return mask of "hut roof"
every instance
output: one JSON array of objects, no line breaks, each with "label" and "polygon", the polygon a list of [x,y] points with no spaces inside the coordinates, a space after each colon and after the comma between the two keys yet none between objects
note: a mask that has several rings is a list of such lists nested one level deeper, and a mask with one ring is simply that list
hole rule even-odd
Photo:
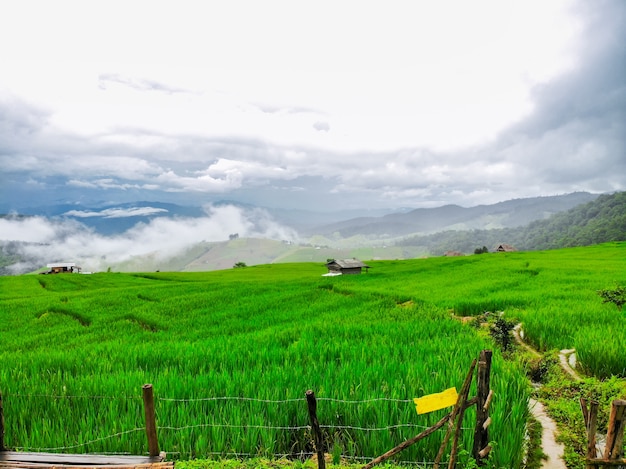
[{"label": "hut roof", "polygon": [[504,244],[499,244],[497,248],[496,247],[496,251],[501,252],[513,252],[517,250],[511,245],[502,243]]},{"label": "hut roof", "polygon": [[357,259],[344,259],[340,260],[333,260],[327,263],[326,265],[330,265],[335,264],[342,268],[368,268],[370,267]]}]

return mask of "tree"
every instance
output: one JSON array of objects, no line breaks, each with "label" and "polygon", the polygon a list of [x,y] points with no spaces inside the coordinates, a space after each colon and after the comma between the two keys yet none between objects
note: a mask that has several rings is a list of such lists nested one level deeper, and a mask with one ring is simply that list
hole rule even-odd
[{"label": "tree", "polygon": [[233,267],[234,268],[242,268],[247,267],[247,264],[244,262],[238,261],[240,262],[235,263]]}]

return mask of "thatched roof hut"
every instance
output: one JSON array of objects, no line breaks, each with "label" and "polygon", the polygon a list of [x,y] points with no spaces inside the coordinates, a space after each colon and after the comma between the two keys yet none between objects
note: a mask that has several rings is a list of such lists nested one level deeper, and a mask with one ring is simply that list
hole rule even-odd
[{"label": "thatched roof hut", "polygon": [[494,250],[497,252],[514,252],[518,250],[511,245],[507,244],[501,244]]},{"label": "thatched roof hut", "polygon": [[330,274],[361,274],[363,267],[367,271],[370,267],[359,260],[352,258],[354,259],[332,260],[326,263],[326,267],[327,267]]}]

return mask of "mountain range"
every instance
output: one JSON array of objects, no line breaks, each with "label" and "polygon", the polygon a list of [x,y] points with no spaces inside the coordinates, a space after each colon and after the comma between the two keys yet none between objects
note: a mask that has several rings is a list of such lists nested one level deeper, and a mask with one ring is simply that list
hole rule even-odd
[{"label": "mountain range", "polygon": [[[426,234],[447,230],[488,229],[522,226],[536,220],[542,219],[595,199],[598,195],[585,192],[577,192],[564,195],[516,199],[489,205],[481,205],[467,208],[456,205],[447,205],[440,207],[397,211],[387,210],[368,211],[364,210],[316,212],[261,207],[225,200],[214,203],[209,207],[234,206],[248,212],[259,208],[265,211],[277,222],[297,231],[302,238],[316,236],[349,238],[358,235],[377,238],[394,238],[416,234]],[[139,223],[148,223],[156,218],[197,218],[207,215],[207,207],[186,206],[156,201],[140,201],[130,203],[93,205],[69,204],[47,205],[28,207],[19,211],[22,216],[41,216],[53,219],[75,220],[103,235],[121,234]]]},{"label": "mountain range", "polygon": [[[158,202],[141,202],[111,205],[85,206],[70,204],[28,208],[19,214],[0,215],[0,221],[13,222],[34,220],[59,233],[50,241],[15,241],[0,229],[0,275],[33,271],[51,261],[96,262],[92,270],[135,271],[166,270],[192,271],[230,268],[238,262],[248,265],[282,262],[325,262],[328,258],[399,259],[443,254],[451,250],[470,255],[478,247],[491,252],[499,242],[512,244],[519,250],[547,249],[626,239],[626,192],[602,195],[579,192],[564,195],[518,199],[466,208],[454,205],[391,212],[315,212],[262,208],[224,200],[205,208]],[[205,233],[221,227],[213,237],[205,237]],[[231,217],[215,216],[223,208]],[[231,226],[242,226],[243,232],[232,232]],[[110,246],[124,246],[112,252]]]}]

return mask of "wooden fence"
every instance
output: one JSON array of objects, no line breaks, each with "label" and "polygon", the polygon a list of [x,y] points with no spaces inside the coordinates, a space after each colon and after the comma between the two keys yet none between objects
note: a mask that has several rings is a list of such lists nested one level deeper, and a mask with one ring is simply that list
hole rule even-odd
[{"label": "wooden fence", "polygon": [[593,401],[589,402],[585,399],[580,398],[580,402],[586,428],[588,442],[586,460],[586,469],[598,469],[601,467],[609,467],[626,466],[626,459],[624,459],[624,429],[626,425],[626,400],[614,400],[611,406],[603,455],[598,456],[596,444],[598,405],[598,401]]},{"label": "wooden fence", "polygon": [[[483,349],[478,360],[473,360],[453,409],[435,424],[413,437],[407,440],[366,464],[363,469],[369,469],[383,462],[430,435],[447,424],[445,436],[432,467],[438,469],[450,440],[452,444],[448,465],[450,469],[455,467],[458,451],[458,446],[465,411],[472,406],[477,406],[474,434],[473,456],[481,465],[492,449],[488,444],[488,428],[490,424],[489,409],[493,396],[490,386],[490,379],[492,351]],[[145,427],[149,457],[131,456],[73,455],[54,453],[15,452],[7,450],[4,443],[4,427],[2,397],[0,393],[0,467],[34,467],[42,464],[57,467],[63,467],[68,465],[89,467],[115,465],[138,467],[145,466],[161,467],[165,464],[171,468],[174,463],[164,463],[165,453],[160,452],[157,435],[157,428],[152,384],[146,384],[142,388],[145,416]],[[325,469],[325,441],[317,414],[317,401],[313,391],[309,390],[305,392],[314,447],[319,469]],[[477,395],[469,399],[469,393],[477,364]]]},{"label": "wooden fence", "polygon": [[149,453],[149,457],[139,456],[118,456],[106,455],[72,454],[30,452],[20,452],[8,451],[4,444],[4,417],[1,393],[0,397],[0,467],[12,468],[63,467],[71,467],[75,469],[86,467],[92,468],[101,467],[123,467],[159,469],[171,468],[175,465],[171,462],[164,462],[166,454],[159,451],[152,384],[146,384],[142,388],[145,416],[145,424]]}]

